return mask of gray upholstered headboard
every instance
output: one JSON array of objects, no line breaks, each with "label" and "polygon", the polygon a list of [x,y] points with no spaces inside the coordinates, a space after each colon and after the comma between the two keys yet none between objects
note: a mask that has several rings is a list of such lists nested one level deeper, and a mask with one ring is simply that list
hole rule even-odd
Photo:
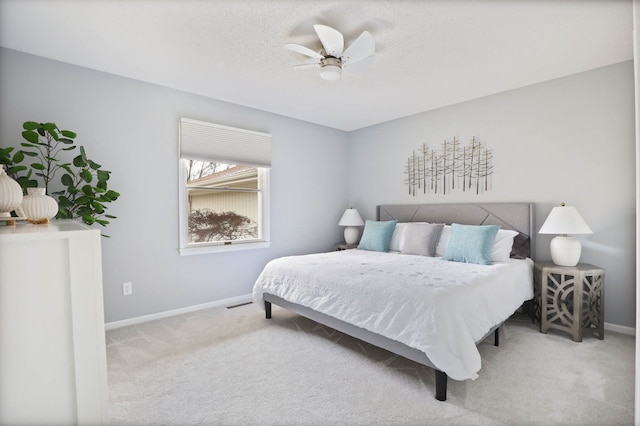
[{"label": "gray upholstered headboard", "polygon": [[455,223],[475,225],[498,225],[502,228],[515,230],[520,233],[514,240],[514,244],[511,257],[533,257],[534,251],[534,203],[453,203],[451,204],[414,204],[392,205],[378,205],[377,210],[377,219],[382,221],[395,219],[401,222],[417,222],[421,221],[435,223],[444,223],[448,224]]}]

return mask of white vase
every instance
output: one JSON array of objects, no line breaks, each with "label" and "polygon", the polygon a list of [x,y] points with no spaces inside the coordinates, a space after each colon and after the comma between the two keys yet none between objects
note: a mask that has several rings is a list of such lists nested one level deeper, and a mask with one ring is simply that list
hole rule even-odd
[{"label": "white vase", "polygon": [[23,191],[19,184],[13,179],[6,174],[4,168],[0,165],[0,217],[10,217],[12,211],[19,207],[23,198]]},{"label": "white vase", "polygon": [[45,188],[27,188],[27,194],[22,201],[22,205],[26,218],[30,220],[40,220],[49,219],[55,217],[58,212],[58,206],[56,200],[45,194]]}]

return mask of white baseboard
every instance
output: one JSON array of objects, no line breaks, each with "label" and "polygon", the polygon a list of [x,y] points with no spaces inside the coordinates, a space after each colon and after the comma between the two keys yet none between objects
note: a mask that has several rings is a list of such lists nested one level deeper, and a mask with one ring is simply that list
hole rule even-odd
[{"label": "white baseboard", "polygon": [[635,336],[636,334],[636,328],[618,325],[614,324],[606,323],[604,325],[605,330],[610,331],[617,332],[623,334]]},{"label": "white baseboard", "polygon": [[252,301],[252,295],[250,294],[235,297],[187,307],[158,313],[141,316],[124,320],[110,322],[105,324],[105,330],[110,330],[123,327],[159,319],[211,308],[226,307],[246,303]]},{"label": "white baseboard", "polygon": [[[252,294],[248,294],[235,297],[187,307],[128,319],[124,320],[110,322],[105,324],[105,329],[109,330],[159,319],[211,308],[226,307],[246,303],[252,301]],[[636,329],[632,327],[623,326],[609,323],[605,323],[604,328],[608,331],[617,332],[622,334],[636,336]]]}]

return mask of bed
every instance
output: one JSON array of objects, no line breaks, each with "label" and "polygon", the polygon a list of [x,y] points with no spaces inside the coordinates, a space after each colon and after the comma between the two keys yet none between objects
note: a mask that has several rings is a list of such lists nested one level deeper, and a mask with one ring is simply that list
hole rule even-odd
[{"label": "bed", "polygon": [[[359,339],[435,369],[437,399],[445,402],[448,377],[457,380],[476,379],[482,364],[476,345],[492,334],[498,346],[498,329],[512,314],[533,297],[533,261],[533,203],[461,203],[456,204],[383,205],[377,206],[377,221],[367,221],[360,245],[368,250],[358,249],[279,258],[268,263],[256,281],[253,291],[253,300],[265,309],[267,319],[271,317],[274,304]],[[494,244],[485,248],[483,262],[455,257],[458,244],[469,240],[478,230]],[[388,244],[382,249],[367,247],[377,226],[385,229]],[[419,238],[420,245],[416,252],[416,242]]]}]

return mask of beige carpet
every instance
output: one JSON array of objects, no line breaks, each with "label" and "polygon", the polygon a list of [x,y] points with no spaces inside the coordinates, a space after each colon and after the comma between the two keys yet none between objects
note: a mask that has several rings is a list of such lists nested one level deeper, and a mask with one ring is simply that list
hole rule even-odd
[{"label": "beige carpet", "polygon": [[480,345],[483,367],[477,380],[461,382],[449,380],[448,401],[435,401],[435,378],[432,370],[324,327],[274,306],[273,320],[265,320],[263,311],[253,304],[230,309],[213,309],[108,331],[107,343],[112,424],[220,425],[371,424],[504,425],[633,425],[634,375],[634,337],[609,332],[603,342],[591,336],[576,344],[564,333],[541,334],[526,318],[510,319],[501,330],[501,347],[494,347],[489,341]]}]

